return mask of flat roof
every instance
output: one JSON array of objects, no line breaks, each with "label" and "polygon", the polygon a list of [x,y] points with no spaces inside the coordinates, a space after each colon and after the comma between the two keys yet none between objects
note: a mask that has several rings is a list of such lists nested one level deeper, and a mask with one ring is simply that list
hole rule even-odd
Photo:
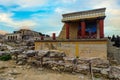
[{"label": "flat roof", "polygon": [[75,12],[62,14],[63,16],[73,14],[80,13],[84,13],[96,11],[106,10],[106,8],[98,8],[100,9],[95,9],[83,11]]},{"label": "flat roof", "polygon": [[63,17],[62,22],[74,21],[81,20],[86,20],[99,18],[103,18],[104,20],[105,16],[105,12],[106,8],[100,8],[98,9],[88,10],[84,11],[74,12],[70,13],[62,14]]}]

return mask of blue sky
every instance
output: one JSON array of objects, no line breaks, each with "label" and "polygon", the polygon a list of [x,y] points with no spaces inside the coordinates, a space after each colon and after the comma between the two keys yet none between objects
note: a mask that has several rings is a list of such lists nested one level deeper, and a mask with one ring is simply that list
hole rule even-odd
[{"label": "blue sky", "polygon": [[93,9],[105,7],[107,8],[106,11],[106,16],[107,16],[105,20],[105,33],[106,37],[108,35],[116,34],[120,35],[120,14],[120,0],[0,0],[0,32],[8,32],[10,33],[14,31],[14,30],[18,30],[22,28],[26,28],[30,29],[47,34],[51,34],[50,35],[54,32],[58,35],[62,28],[63,24],[61,21],[62,17],[62,14],[72,12],[88,10]]}]

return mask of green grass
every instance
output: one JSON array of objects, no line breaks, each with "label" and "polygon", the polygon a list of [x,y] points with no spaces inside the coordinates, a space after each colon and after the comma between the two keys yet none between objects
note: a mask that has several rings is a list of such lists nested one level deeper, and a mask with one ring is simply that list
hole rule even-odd
[{"label": "green grass", "polygon": [[11,55],[9,54],[5,54],[1,56],[0,57],[1,62],[2,61],[6,61],[11,60]]}]

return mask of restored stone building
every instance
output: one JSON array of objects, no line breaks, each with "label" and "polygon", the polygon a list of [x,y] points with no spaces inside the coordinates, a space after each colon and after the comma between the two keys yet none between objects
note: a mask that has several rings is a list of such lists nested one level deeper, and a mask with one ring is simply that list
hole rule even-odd
[{"label": "restored stone building", "polygon": [[18,31],[14,31],[14,33],[19,33],[21,35],[22,39],[26,40],[32,38],[36,37],[40,37],[41,36],[39,32],[38,34],[38,32],[27,29],[21,29]]},{"label": "restored stone building", "polygon": [[63,26],[62,30],[59,35],[58,38],[54,38],[55,36],[53,35],[53,40],[39,40],[35,42],[35,50],[47,50],[45,49],[54,50],[61,50],[65,52],[67,56],[72,57],[79,56],[77,57],[84,58],[92,58],[96,57],[98,58],[107,59],[107,40],[108,39],[104,38],[104,26],[105,10],[107,9],[103,8],[99,8],[101,9],[87,10],[89,11],[83,11],[71,13],[63,14],[63,17],[62,22],[64,22],[64,26]]},{"label": "restored stone building", "polygon": [[83,38],[81,39],[90,38],[88,39],[93,38],[104,38],[104,26],[105,10],[107,9],[103,8],[100,8],[102,9],[97,9],[85,11],[71,13],[63,14],[63,17],[62,22],[64,22],[64,25],[61,32],[59,36],[60,39],[76,39]]},{"label": "restored stone building", "polygon": [[9,33],[11,34],[6,34],[5,36],[5,40],[9,41],[22,40],[22,38],[20,34],[18,33],[13,34],[15,33],[13,33]]},{"label": "restored stone building", "polygon": [[5,39],[9,41],[22,40],[40,40],[40,37],[42,34],[38,32],[26,29],[21,29],[17,31],[14,31],[14,33],[8,34],[5,35]]}]

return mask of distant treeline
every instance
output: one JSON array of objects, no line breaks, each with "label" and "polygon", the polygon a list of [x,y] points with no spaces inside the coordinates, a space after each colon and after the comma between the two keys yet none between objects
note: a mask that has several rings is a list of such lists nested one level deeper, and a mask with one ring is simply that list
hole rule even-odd
[{"label": "distant treeline", "polygon": [[113,42],[114,42],[113,46],[120,47],[120,36],[118,35],[115,36],[114,34],[112,37],[108,37],[108,39],[112,41]]}]

